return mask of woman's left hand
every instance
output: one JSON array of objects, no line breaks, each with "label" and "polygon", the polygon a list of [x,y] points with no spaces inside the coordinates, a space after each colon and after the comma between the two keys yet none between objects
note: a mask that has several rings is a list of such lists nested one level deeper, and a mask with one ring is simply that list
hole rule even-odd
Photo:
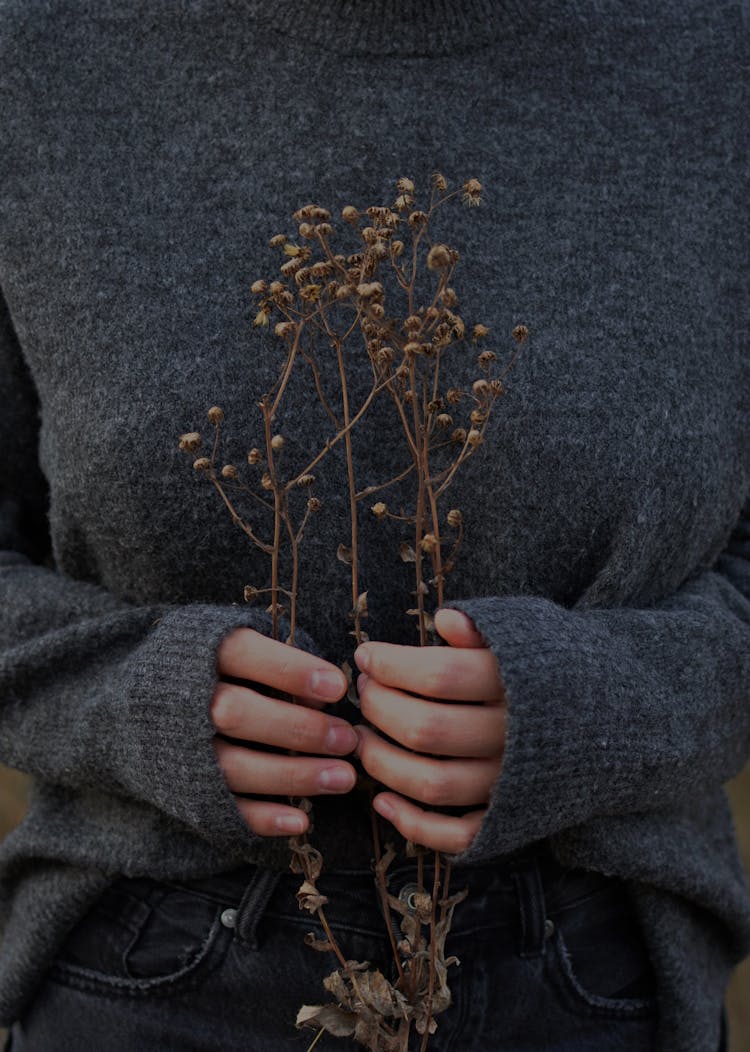
[{"label": "woman's left hand", "polygon": [[[360,741],[356,752],[368,774],[394,791],[378,793],[373,802],[374,808],[410,840],[436,850],[457,854],[467,848],[478,830],[493,786],[501,768],[506,729],[506,697],[495,657],[484,644],[472,621],[460,611],[442,608],[435,614],[435,628],[449,647],[417,647],[374,642],[362,643],[354,657],[361,674],[357,682],[362,712],[369,722],[400,744],[393,745],[367,726],[354,726]],[[459,817],[422,809],[413,800],[439,807],[479,807]]]}]

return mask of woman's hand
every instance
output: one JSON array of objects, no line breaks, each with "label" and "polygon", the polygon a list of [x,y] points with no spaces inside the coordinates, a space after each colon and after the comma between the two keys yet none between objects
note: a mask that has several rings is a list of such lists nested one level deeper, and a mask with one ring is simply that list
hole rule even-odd
[{"label": "woman's hand", "polygon": [[[218,648],[217,667],[219,676],[240,678],[296,697],[298,704],[280,700],[257,690],[219,680],[211,702],[210,715],[218,733],[248,744],[239,744],[216,737],[213,742],[218,762],[231,791],[260,798],[235,797],[238,806],[251,830],[262,836],[287,836],[305,831],[310,821],[298,807],[262,798],[266,796],[298,797],[347,792],[355,785],[356,771],[350,763],[328,759],[352,753],[358,742],[349,722],[323,713],[322,707],[340,699],[348,687],[343,672],[334,665],[247,628],[239,628],[225,637]],[[252,746],[273,746],[305,755],[288,756],[259,749]]]},{"label": "woman's hand", "polygon": [[357,681],[362,711],[367,720],[400,744],[391,744],[370,728],[357,726],[359,741],[357,753],[368,774],[394,791],[377,794],[372,806],[408,839],[433,849],[457,854],[469,846],[480,825],[486,806],[457,817],[421,809],[412,800],[440,807],[487,805],[492,785],[500,772],[506,732],[506,700],[496,661],[467,616],[458,610],[440,609],[435,616],[435,628],[450,647],[417,647],[371,642],[360,645],[354,658],[362,673]]}]

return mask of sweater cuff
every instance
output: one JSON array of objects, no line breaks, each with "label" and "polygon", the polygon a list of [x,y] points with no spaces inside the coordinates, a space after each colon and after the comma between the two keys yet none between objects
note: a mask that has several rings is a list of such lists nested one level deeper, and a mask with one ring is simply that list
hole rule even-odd
[{"label": "sweater cuff", "polygon": [[[119,727],[113,728],[111,748],[122,755],[113,759],[123,775],[128,793],[144,800],[143,787],[148,785],[147,801],[211,843],[218,850],[236,853],[259,839],[245,823],[216,760],[213,747],[215,731],[210,715],[210,703],[218,680],[217,651],[222,639],[235,629],[246,627],[272,637],[271,616],[249,607],[193,604],[167,609],[126,663]],[[297,646],[311,653],[319,653],[310,637],[297,630]]]}]

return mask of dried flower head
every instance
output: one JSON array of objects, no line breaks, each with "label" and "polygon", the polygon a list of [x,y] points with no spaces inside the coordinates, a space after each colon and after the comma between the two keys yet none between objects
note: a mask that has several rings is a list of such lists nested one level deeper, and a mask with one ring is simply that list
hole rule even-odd
[{"label": "dried flower head", "polygon": [[399,258],[403,253],[405,247],[403,242],[399,240],[393,240],[390,244],[391,255],[395,258]]},{"label": "dried flower head", "polygon": [[433,532],[427,532],[422,538],[420,544],[423,551],[430,552],[435,551],[439,546],[439,542],[436,536]]},{"label": "dried flower head", "polygon": [[443,174],[437,171],[433,173],[431,178],[433,187],[440,192],[445,192],[447,189],[447,182]]},{"label": "dried flower head", "polygon": [[264,294],[267,290],[267,284],[265,280],[261,279],[255,281],[251,286],[251,290],[252,294],[257,295]]},{"label": "dried flower head", "polygon": [[314,484],[315,480],[315,475],[307,473],[298,477],[296,481],[297,486],[302,487],[308,487]]},{"label": "dried flower head", "polygon": [[269,241],[269,247],[277,247],[285,244],[288,239],[286,234],[280,233],[273,236]]},{"label": "dried flower head", "polygon": [[251,585],[246,585],[243,590],[243,597],[246,602],[251,602],[259,596],[259,589]]},{"label": "dried flower head", "polygon": [[423,211],[417,210],[409,214],[408,220],[409,224],[412,229],[418,229],[426,224],[428,220],[428,215]]},{"label": "dried flower head", "polygon": [[397,180],[396,187],[398,192],[402,194],[413,194],[415,189],[414,184],[412,180],[404,177],[402,177]]},{"label": "dried flower head", "polygon": [[493,352],[488,350],[482,352],[478,357],[478,363],[483,370],[488,370],[493,362],[496,360],[496,354]]},{"label": "dried flower head", "polygon": [[220,424],[224,419],[224,414],[222,409],[217,406],[213,406],[208,411],[207,416],[210,423],[214,425]]},{"label": "dried flower head", "polygon": [[469,179],[463,186],[463,191],[462,200],[465,205],[470,206],[477,206],[481,204],[481,198],[482,184],[476,179]]},{"label": "dried flower head", "polygon": [[322,507],[322,501],[317,497],[312,496],[308,500],[307,507],[311,513],[315,513],[320,511]]},{"label": "dried flower head", "polygon": [[293,335],[295,328],[295,323],[286,321],[277,323],[274,329],[275,335],[281,338],[287,338]]},{"label": "dried flower head", "polygon": [[529,330],[527,326],[523,324],[521,324],[513,328],[511,335],[517,343],[522,344],[529,337]]},{"label": "dried flower head", "polygon": [[197,432],[189,432],[180,436],[179,441],[179,449],[186,452],[196,452],[200,446],[201,442],[201,435]]},{"label": "dried flower head", "polygon": [[257,465],[261,463],[263,458],[261,452],[257,447],[253,447],[247,454],[247,458],[248,464],[253,465]]},{"label": "dried flower head", "polygon": [[236,465],[229,463],[231,464],[226,464],[222,467],[221,472],[222,477],[230,479],[237,478],[239,473]]},{"label": "dried flower head", "polygon": [[447,521],[449,526],[456,529],[462,525],[463,521],[462,513],[458,508],[450,509],[447,515]]},{"label": "dried flower head", "polygon": [[380,501],[373,505],[371,509],[376,518],[382,519],[386,516],[388,511],[387,506],[384,502]]},{"label": "dried flower head", "polygon": [[272,437],[271,442],[271,447],[273,451],[278,453],[283,449],[285,441],[282,435],[278,434]]},{"label": "dried flower head", "polygon": [[467,441],[469,445],[475,448],[481,444],[483,440],[480,431],[474,428],[469,431],[467,438]]},{"label": "dried flower head", "polygon": [[453,252],[446,244],[439,243],[432,246],[429,251],[427,257],[427,265],[428,269],[433,270],[443,269],[450,266],[453,261]]},{"label": "dried flower head", "polygon": [[268,490],[273,489],[273,481],[271,476],[269,472],[264,472],[261,479],[261,485],[263,489]]},{"label": "dried flower head", "polygon": [[490,381],[490,390],[494,396],[502,396],[505,392],[505,387],[503,383],[500,379],[494,379]]},{"label": "dried flower head", "polygon": [[447,401],[451,404],[458,404],[462,397],[463,393],[460,389],[454,388],[450,388],[447,393],[446,396]]},{"label": "dried flower head", "polygon": [[489,392],[489,385],[487,379],[480,378],[473,383],[472,388],[474,395],[480,398],[486,398]]},{"label": "dried flower head", "polygon": [[193,468],[197,471],[208,471],[211,467],[211,462],[209,458],[205,457],[197,458],[193,463]]},{"label": "dried flower head", "polygon": [[473,326],[472,333],[473,339],[476,341],[485,337],[489,334],[490,330],[488,327],[480,323],[478,323]]},{"label": "dried flower head", "polygon": [[443,429],[447,429],[448,427],[452,426],[453,422],[453,418],[450,414],[442,413],[437,416],[436,421],[438,426]]}]

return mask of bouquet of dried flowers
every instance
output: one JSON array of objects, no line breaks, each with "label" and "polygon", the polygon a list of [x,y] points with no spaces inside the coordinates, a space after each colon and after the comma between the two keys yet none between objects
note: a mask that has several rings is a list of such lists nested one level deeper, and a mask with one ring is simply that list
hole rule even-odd
[{"label": "bouquet of dried flowers", "polygon": [[[472,178],[450,193],[444,175],[435,172],[427,210],[415,207],[415,186],[409,178],[398,178],[396,198],[392,206],[344,207],[340,216],[360,240],[355,253],[335,253],[330,211],[310,203],[294,213],[299,239],[278,233],[268,243],[282,252],[281,280],[255,280],[251,291],[258,301],[254,327],[272,327],[284,350],[276,383],[258,402],[264,440],[247,453],[247,468],[218,460],[224,411],[215,405],[207,413],[214,432],[211,452],[194,459],[193,466],[214,486],[234,522],[270,561],[268,581],[245,585],[245,601],[269,600],[274,638],[278,639],[283,615],[288,625],[286,642],[293,645],[298,622],[300,547],[311,518],[324,509],[315,485],[332,449],[343,448],[351,532],[335,553],[350,571],[352,605],[347,613],[357,645],[367,639],[368,591],[360,581],[359,516],[365,501],[376,520],[397,525],[399,557],[414,568],[414,589],[407,613],[414,617],[421,646],[435,642],[432,614],[444,601],[446,577],[454,567],[463,536],[463,514],[457,506],[444,511],[445,496],[460,467],[482,446],[492,410],[505,391],[503,380],[529,333],[524,325],[513,329],[514,353],[501,371],[494,350],[477,348],[478,375],[467,392],[449,383],[450,356],[461,343],[483,344],[490,330],[478,323],[467,333],[451,280],[460,255],[454,247],[430,240],[429,225],[439,207],[458,196],[469,207],[481,204],[482,185]],[[350,1037],[374,1052],[406,1052],[413,1027],[421,1037],[420,1050],[424,1052],[439,1015],[452,1001],[446,973],[456,959],[444,953],[454,909],[467,892],[449,894],[450,865],[434,852],[432,888],[424,887],[425,848],[410,843],[406,849],[417,860],[418,890],[407,904],[388,892],[388,870],[397,852],[390,843],[382,851],[372,811],[375,880],[395,963],[394,983],[369,962],[349,960],[335,938],[326,915],[327,898],[317,888],[324,861],[306,834],[290,839],[291,868],[303,878],[297,895],[299,906],[317,917],[324,937],[309,932],[305,942],[315,950],[333,953],[339,965],[323,982],[334,1001],[300,1008],[296,1024],[319,1030],[311,1048],[324,1032]],[[353,428],[366,426],[367,411],[377,397],[389,397],[395,407],[404,445],[406,466],[390,478],[359,489],[352,440]],[[301,464],[288,464],[284,436],[275,425],[294,371],[304,369],[331,427],[330,437]],[[337,391],[326,391],[315,346],[321,338],[336,358]],[[429,303],[417,304],[420,251],[436,281]],[[412,507],[389,508],[387,490],[409,478],[412,484]],[[363,356],[370,365],[369,387],[357,401],[352,397],[352,374],[361,373]],[[180,448],[193,455],[203,442],[198,431],[181,435]],[[400,312],[390,310],[390,283],[405,302]],[[350,663],[344,662],[351,702],[358,704]],[[310,813],[311,801],[294,799],[294,805]],[[394,931],[392,912],[399,916],[400,938]],[[281,565],[290,567],[288,579],[282,580]]]}]

